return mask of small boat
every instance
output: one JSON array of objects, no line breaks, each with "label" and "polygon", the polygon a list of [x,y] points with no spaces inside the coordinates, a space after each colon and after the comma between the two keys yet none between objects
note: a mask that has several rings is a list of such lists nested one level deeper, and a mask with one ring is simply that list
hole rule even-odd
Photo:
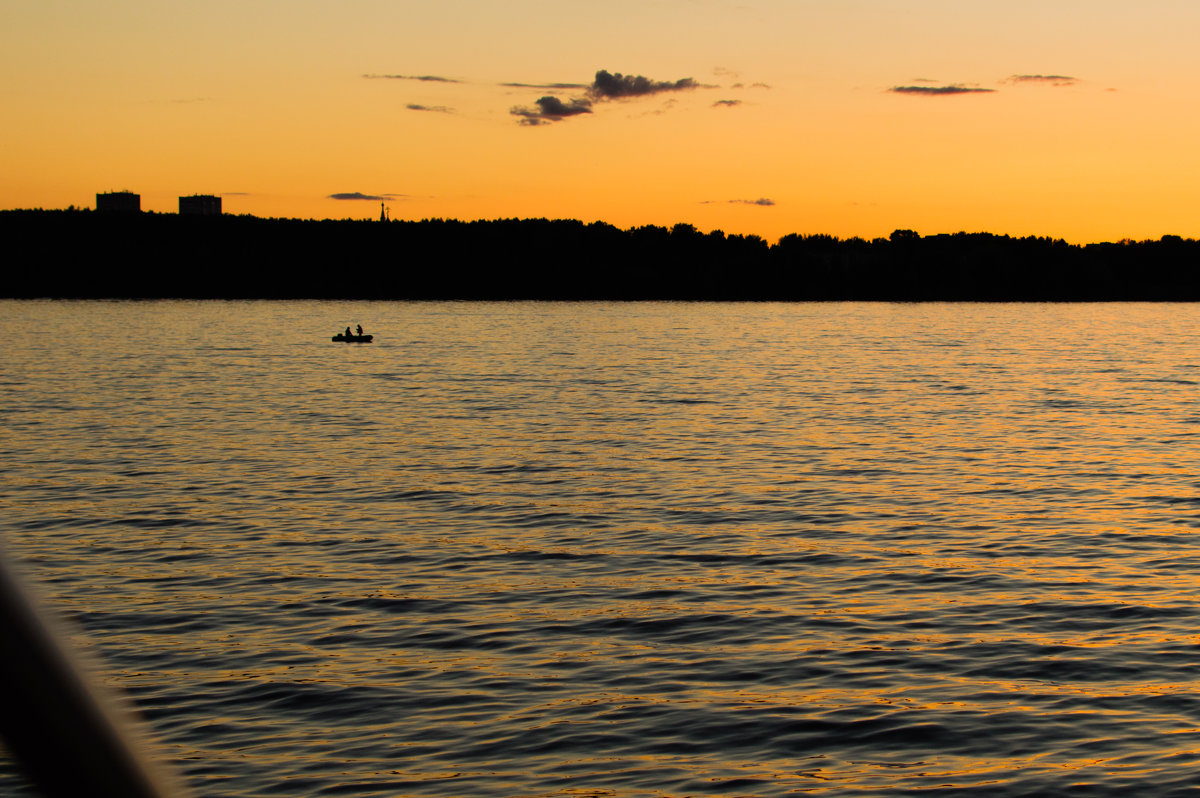
[{"label": "small boat", "polygon": [[373,339],[373,335],[368,334],[360,335],[350,335],[348,336],[343,333],[340,333],[332,337],[332,342],[370,343]]}]

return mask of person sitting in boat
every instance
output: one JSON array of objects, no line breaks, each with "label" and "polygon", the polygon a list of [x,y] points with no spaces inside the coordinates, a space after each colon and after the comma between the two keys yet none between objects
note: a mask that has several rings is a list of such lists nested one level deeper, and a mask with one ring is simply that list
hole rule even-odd
[{"label": "person sitting in boat", "polygon": [[346,338],[350,338],[351,336],[351,331],[349,327],[347,327],[344,334]]},{"label": "person sitting in boat", "polygon": [[360,324],[356,326],[357,332],[357,336],[361,337],[363,334],[363,330]]}]

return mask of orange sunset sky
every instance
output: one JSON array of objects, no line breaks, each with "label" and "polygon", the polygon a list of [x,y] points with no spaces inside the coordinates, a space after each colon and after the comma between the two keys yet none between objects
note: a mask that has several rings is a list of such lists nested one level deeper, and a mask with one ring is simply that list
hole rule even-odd
[{"label": "orange sunset sky", "polygon": [[1200,238],[1200,46],[1200,3],[1193,0],[618,0],[421,0],[213,0],[204,3],[140,0],[5,0],[0,6],[1,208],[93,206],[95,192],[126,189],[141,193],[143,210],[175,211],[179,194],[220,193],[226,212],[265,216],[378,218],[382,200],[396,219],[538,217],[602,220],[622,227],[683,222],[774,239],[791,232],[876,237],[904,227],[926,234],[961,230],[1060,237],[1076,243],[1175,234]]}]

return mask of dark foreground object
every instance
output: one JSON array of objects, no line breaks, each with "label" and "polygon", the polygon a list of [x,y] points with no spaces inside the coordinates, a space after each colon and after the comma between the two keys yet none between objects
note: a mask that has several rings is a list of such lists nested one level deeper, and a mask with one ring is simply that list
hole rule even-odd
[{"label": "dark foreground object", "polygon": [[7,565],[0,559],[0,651],[4,652],[0,659],[0,737],[41,793],[50,798],[169,798],[182,798],[183,794],[157,766],[148,761],[129,732],[121,710],[93,684],[57,634],[51,632],[52,623],[33,603]]},{"label": "dark foreground object", "polygon": [[347,336],[343,334],[337,334],[330,339],[334,342],[370,343],[373,339],[373,335],[353,335]]},{"label": "dark foreground object", "polygon": [[[621,229],[602,223],[539,219],[462,222],[436,219],[411,222],[313,221],[231,216],[198,217],[148,213],[116,214],[70,211],[0,211],[0,232],[10,252],[37,253],[29,258],[16,257],[0,277],[0,298],[62,298],[601,300],[744,300],[1027,301],[1200,300],[1200,242],[1169,235],[1152,241],[1075,245],[1049,238],[1018,238],[982,233],[924,236],[905,229],[875,240],[789,235],[771,246],[760,237],[701,232],[690,225]],[[353,279],[330,267],[350,262]]]}]

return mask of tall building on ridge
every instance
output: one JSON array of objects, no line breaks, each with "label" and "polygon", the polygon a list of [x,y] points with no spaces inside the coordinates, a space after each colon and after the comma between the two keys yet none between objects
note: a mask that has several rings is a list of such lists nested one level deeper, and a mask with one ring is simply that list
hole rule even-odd
[{"label": "tall building on ridge", "polygon": [[213,216],[222,214],[222,201],[220,196],[206,195],[179,196],[179,215],[188,215]]},{"label": "tall building on ridge", "polygon": [[139,194],[126,191],[118,192],[96,193],[96,211],[128,213],[137,213],[141,211]]}]

